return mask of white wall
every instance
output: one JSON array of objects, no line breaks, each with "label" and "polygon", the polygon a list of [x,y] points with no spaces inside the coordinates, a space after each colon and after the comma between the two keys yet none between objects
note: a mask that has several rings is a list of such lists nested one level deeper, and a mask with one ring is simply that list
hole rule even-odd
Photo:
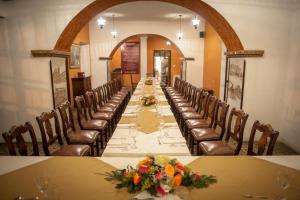
[{"label": "white wall", "polygon": [[[284,140],[289,145],[300,152],[300,135],[296,136],[299,131],[297,123],[299,124],[299,106],[298,102],[295,98],[299,93],[299,86],[300,79],[299,75],[294,74],[299,71],[299,37],[300,33],[299,28],[299,15],[294,14],[293,5],[279,1],[272,1],[272,4],[268,1],[238,1],[226,0],[222,1],[210,0],[206,1],[215,8],[227,19],[239,36],[243,44],[245,49],[260,49],[265,50],[265,55],[261,58],[246,58],[246,69],[244,101],[244,110],[249,113],[249,117],[245,133],[245,139],[249,139],[248,138],[253,122],[257,119],[263,122],[272,124],[273,128],[280,131],[280,140]],[[292,14],[293,16],[293,28],[292,25]]]},{"label": "white wall", "polygon": [[292,13],[292,22],[290,30],[290,38],[286,41],[289,45],[288,57],[286,65],[284,67],[287,73],[285,74],[286,79],[284,85],[284,92],[280,94],[284,96],[280,127],[282,132],[284,132],[284,141],[288,143],[293,147],[297,148],[299,152],[300,136],[299,137],[300,129],[300,36],[300,25],[299,21],[300,17],[300,10],[298,6],[298,9]]},{"label": "white wall", "polygon": [[203,29],[202,25],[197,31],[187,22],[183,24],[182,28],[184,35],[182,40],[178,40],[176,37],[179,27],[178,22],[156,21],[116,21],[116,28],[118,32],[118,37],[114,40],[109,32],[112,30],[111,21],[107,21],[107,26],[102,30],[98,27],[96,21],[100,15],[99,15],[89,22],[90,33],[91,55],[91,64],[93,79],[92,77],[93,86],[97,86],[106,82],[106,62],[98,59],[100,57],[108,57],[113,49],[119,42],[128,37],[137,34],[158,34],[166,37],[176,43],[183,53],[185,57],[191,57],[195,58],[195,61],[188,62],[187,79],[188,80],[195,85],[202,86],[203,66],[203,51],[204,39],[199,38],[198,31]]},{"label": "white wall", "polygon": [[[4,6],[7,12],[5,20],[0,20],[0,37],[1,39],[0,50],[0,133],[8,131],[11,126],[17,124],[21,124],[27,121],[31,121],[34,126],[37,137],[41,137],[39,131],[35,117],[45,111],[49,111],[53,108],[51,87],[49,58],[32,58],[30,52],[33,49],[52,49],[61,33],[69,21],[86,5],[93,0],[82,0],[79,2],[76,0],[57,0],[49,1],[27,0],[25,1],[18,1],[0,2],[1,10]],[[0,135],[0,141],[4,140]]]}]

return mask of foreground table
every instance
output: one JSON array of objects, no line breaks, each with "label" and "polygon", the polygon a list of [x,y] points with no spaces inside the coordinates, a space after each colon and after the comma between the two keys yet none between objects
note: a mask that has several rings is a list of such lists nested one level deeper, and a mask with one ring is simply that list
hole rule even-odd
[{"label": "foreground table", "polygon": [[[115,169],[124,167],[128,164],[134,165],[142,158],[103,158],[81,157],[0,157],[0,174],[0,200],[12,199],[20,195],[27,197],[31,197],[35,195],[37,191],[35,184],[35,180],[39,177],[46,175],[49,177],[49,187],[55,194],[52,199],[130,199],[137,194],[129,194],[124,190],[118,190],[114,188],[114,184],[105,180],[103,174]],[[218,182],[205,189],[195,189],[187,190],[182,187],[178,188],[178,196],[188,199],[244,199],[245,194],[260,195],[273,199],[280,196],[286,197],[289,199],[299,199],[300,171],[300,156],[285,156],[263,157],[258,158],[247,156],[209,157],[196,157],[189,156],[185,157],[176,157],[180,161],[188,165],[192,170],[201,174],[214,175],[218,178]],[[287,177],[288,188],[284,190],[280,187],[279,177],[282,172],[288,175]],[[287,164],[289,168],[263,159],[274,161],[278,163]]]}]

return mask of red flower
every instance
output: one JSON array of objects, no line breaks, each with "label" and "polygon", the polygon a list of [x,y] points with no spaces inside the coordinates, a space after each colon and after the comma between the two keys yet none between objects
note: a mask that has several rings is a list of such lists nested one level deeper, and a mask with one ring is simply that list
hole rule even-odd
[{"label": "red flower", "polygon": [[175,168],[179,170],[180,171],[184,171],[184,166],[180,163],[176,163]]},{"label": "red flower", "polygon": [[163,174],[159,171],[155,174],[155,179],[158,180],[162,179],[163,178]]},{"label": "red flower", "polygon": [[147,173],[149,170],[150,169],[148,165],[143,164],[143,166],[142,164],[139,168],[139,172],[142,174]]},{"label": "red flower", "polygon": [[199,181],[201,177],[200,175],[196,174],[192,174],[192,179],[195,181]]},{"label": "red flower", "polygon": [[163,188],[161,186],[157,186],[159,187],[156,187],[156,192],[162,195],[163,196],[167,195],[167,191],[166,193]]},{"label": "red flower", "polygon": [[123,174],[124,177],[128,177],[128,173],[129,174],[126,170]]}]

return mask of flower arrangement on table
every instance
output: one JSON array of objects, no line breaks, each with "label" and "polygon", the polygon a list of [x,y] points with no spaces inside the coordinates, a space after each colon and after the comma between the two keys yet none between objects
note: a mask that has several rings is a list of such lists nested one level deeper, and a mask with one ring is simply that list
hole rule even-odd
[{"label": "flower arrangement on table", "polygon": [[209,185],[218,182],[215,176],[200,175],[191,171],[192,170],[175,159],[171,159],[165,156],[147,156],[146,158],[138,163],[136,168],[129,166],[125,169],[113,171],[110,173],[106,173],[106,180],[111,181],[119,181],[115,188],[127,188],[128,193],[132,193],[146,191],[153,196],[164,196],[174,192],[176,189],[176,187],[183,186],[187,187],[204,188],[209,186]]},{"label": "flower arrangement on table", "polygon": [[152,105],[156,103],[156,100],[154,96],[152,95],[149,95],[142,97],[141,102],[143,106],[148,106]]},{"label": "flower arrangement on table", "polygon": [[145,85],[152,85],[153,84],[153,80],[151,79],[146,79],[145,81]]}]

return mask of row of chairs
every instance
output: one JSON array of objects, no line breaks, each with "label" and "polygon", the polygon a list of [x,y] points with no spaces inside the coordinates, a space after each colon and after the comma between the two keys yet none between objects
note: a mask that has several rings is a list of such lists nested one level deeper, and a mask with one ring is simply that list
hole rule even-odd
[{"label": "row of chairs", "polygon": [[[237,110],[236,108],[232,108],[230,112],[227,127],[226,126],[227,115],[229,108],[228,104],[218,99],[203,89],[194,86],[183,80],[176,78],[174,83],[174,87],[166,87],[164,91],[184,137],[185,137],[192,155],[196,145],[197,151],[197,155],[239,155],[243,142],[244,131],[248,116],[243,110]],[[273,151],[279,132],[274,130],[271,125],[258,122],[260,121],[255,121],[252,128],[248,144],[248,155],[262,155],[266,152],[266,155],[272,155]],[[256,140],[257,132],[261,132],[261,136],[257,141],[257,145],[253,145]],[[223,140],[224,134],[225,136],[225,140]],[[235,142],[235,146],[231,145]]]},{"label": "row of chairs", "polygon": [[[84,156],[95,155],[95,148],[98,157],[100,150],[99,144],[101,144],[101,148],[104,148],[104,142],[106,142],[109,134],[111,134],[116,123],[130,98],[130,91],[127,89],[122,87],[120,80],[113,80],[93,90],[92,94],[98,94],[97,101],[98,105],[97,110],[101,104],[104,111],[107,111],[100,115],[104,118],[90,120],[87,115],[87,110],[84,111],[84,115],[87,117],[84,123],[81,117],[77,117],[80,125],[80,130],[76,130],[73,115],[73,110],[69,102],[62,103],[58,108],[62,125],[63,134],[67,144],[65,145],[62,138],[61,130],[58,115],[56,110],[52,110],[51,112],[44,112],[39,116],[35,117],[39,126],[42,139],[43,149],[46,156],[52,155],[53,156]],[[7,132],[3,133],[2,135],[7,145],[10,155],[28,155],[29,151],[23,135],[28,132],[31,139],[33,156],[39,155],[39,149],[35,133],[32,124],[27,121],[24,125],[14,126]],[[83,97],[76,97],[76,103],[78,108],[78,99],[84,98],[83,104],[85,108],[92,108],[88,102],[90,95],[90,91]],[[117,100],[113,110],[113,106],[106,108],[104,105],[114,100]],[[60,147],[59,149],[53,148],[53,145],[58,143]],[[88,114],[92,114],[92,110],[88,110]],[[111,115],[107,112],[112,110]],[[109,117],[112,115],[111,120]]]}]

